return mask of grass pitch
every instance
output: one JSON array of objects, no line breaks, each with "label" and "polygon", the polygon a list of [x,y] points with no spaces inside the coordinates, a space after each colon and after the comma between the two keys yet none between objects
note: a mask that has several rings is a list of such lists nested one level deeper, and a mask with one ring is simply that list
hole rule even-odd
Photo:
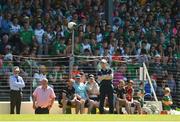
[{"label": "grass pitch", "polygon": [[2,121],[5,122],[11,122],[15,121],[22,122],[52,122],[56,121],[67,122],[87,122],[85,121],[94,122],[180,122],[180,116],[176,115],[77,115],[72,114],[68,115],[0,115],[0,122]]}]

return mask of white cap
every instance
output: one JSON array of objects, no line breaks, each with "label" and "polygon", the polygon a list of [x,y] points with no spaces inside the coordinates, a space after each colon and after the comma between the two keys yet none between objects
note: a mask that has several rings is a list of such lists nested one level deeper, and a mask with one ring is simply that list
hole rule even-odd
[{"label": "white cap", "polygon": [[155,55],[156,58],[160,58],[161,56],[158,54]]},{"label": "white cap", "polygon": [[107,63],[107,60],[106,59],[102,59],[101,62],[102,63]]}]

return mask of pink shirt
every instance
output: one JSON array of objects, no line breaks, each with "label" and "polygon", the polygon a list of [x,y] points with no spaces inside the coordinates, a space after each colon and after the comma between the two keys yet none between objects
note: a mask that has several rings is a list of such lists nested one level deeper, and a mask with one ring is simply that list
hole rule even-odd
[{"label": "pink shirt", "polygon": [[51,104],[51,100],[55,98],[56,97],[54,91],[51,87],[48,86],[47,89],[43,90],[45,89],[42,89],[42,86],[38,86],[40,87],[37,87],[33,93],[33,95],[36,99],[36,106],[38,107],[45,108]]}]

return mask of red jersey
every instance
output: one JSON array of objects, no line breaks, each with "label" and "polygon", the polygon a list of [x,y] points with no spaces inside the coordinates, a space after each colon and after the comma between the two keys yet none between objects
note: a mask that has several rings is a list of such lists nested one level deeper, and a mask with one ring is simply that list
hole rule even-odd
[{"label": "red jersey", "polygon": [[132,101],[134,89],[131,87],[127,87],[126,85],[125,89],[126,93],[126,98],[128,101]]}]

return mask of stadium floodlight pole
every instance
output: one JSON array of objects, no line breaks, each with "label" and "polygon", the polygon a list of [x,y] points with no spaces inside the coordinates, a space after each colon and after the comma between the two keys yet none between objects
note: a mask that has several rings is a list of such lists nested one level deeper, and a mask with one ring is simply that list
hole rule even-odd
[{"label": "stadium floodlight pole", "polygon": [[105,0],[105,9],[106,7],[105,12],[105,17],[108,23],[111,25],[113,24],[112,18],[113,10],[113,0]]},{"label": "stadium floodlight pole", "polygon": [[73,39],[75,39],[74,34],[75,30],[73,28],[72,33],[72,41],[71,54],[71,66],[69,72],[70,70],[69,77],[72,78],[72,72],[74,64],[74,44],[75,40]]},{"label": "stadium floodlight pole", "polygon": [[77,25],[75,22],[69,22],[68,25],[68,30],[69,28],[72,34],[72,41],[71,54],[70,60],[69,73],[69,77],[72,78],[72,72],[74,64],[74,46],[75,40],[75,36],[74,32],[75,34],[75,29]]},{"label": "stadium floodlight pole", "polygon": [[73,28],[72,33],[72,53],[71,54],[73,58],[74,56],[74,49],[75,37],[74,38],[75,34],[74,36],[75,30]]}]

